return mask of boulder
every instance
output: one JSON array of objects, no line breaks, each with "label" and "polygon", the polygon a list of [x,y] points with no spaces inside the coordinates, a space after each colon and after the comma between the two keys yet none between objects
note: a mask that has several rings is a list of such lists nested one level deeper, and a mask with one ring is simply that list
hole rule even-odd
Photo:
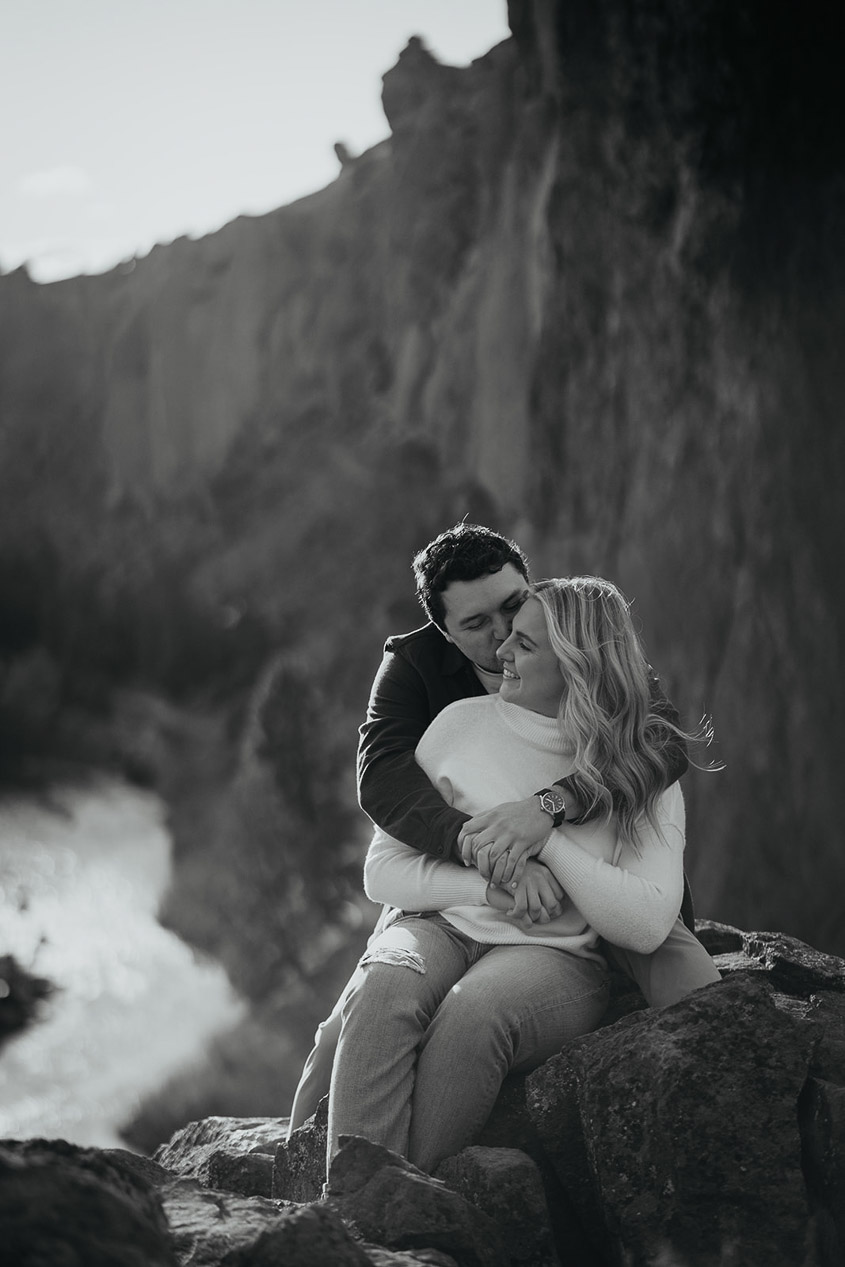
[{"label": "boulder", "polygon": [[822,1079],[810,1078],[803,1092],[800,1118],[804,1161],[811,1198],[815,1210],[819,1212],[819,1222],[826,1229],[825,1236],[834,1244],[845,1245],[845,1087],[832,1084]]},{"label": "boulder", "polygon": [[660,1260],[717,1264],[724,1261],[792,1267],[804,1260],[810,1210],[803,1175],[797,1104],[809,1070],[816,1035],[776,1003],[770,983],[753,977],[704,988],[670,1008],[638,1014],[574,1043],[527,1079],[527,1103],[548,1154],[564,1186],[572,1194],[608,1259],[633,1265]]},{"label": "boulder", "polygon": [[287,1266],[329,1264],[339,1267],[413,1267],[416,1263],[439,1267],[454,1267],[455,1259],[432,1250],[427,1254],[395,1254],[381,1247],[363,1242],[359,1231],[325,1203],[297,1204],[244,1196],[205,1187],[195,1179],[167,1178],[161,1185],[162,1204],[170,1229],[171,1243],[177,1262],[185,1267],[257,1267],[283,1262]]},{"label": "boulder", "polygon": [[287,1134],[288,1119],[284,1118],[238,1118],[212,1117],[189,1123],[156,1151],[154,1158],[160,1165],[184,1177],[197,1178],[203,1185],[229,1192],[270,1197],[272,1192],[273,1159],[276,1146]]},{"label": "boulder", "polygon": [[163,1207],[170,1230],[171,1242],[178,1263],[195,1267],[217,1267],[230,1253],[251,1250],[266,1231],[275,1227],[282,1215],[294,1207],[259,1197],[246,1197],[205,1187],[196,1179],[179,1178],[165,1183],[160,1190]]},{"label": "boulder", "polygon": [[334,1267],[371,1267],[371,1259],[351,1235],[341,1218],[326,1206],[304,1205],[286,1213],[272,1226],[262,1233],[253,1244],[228,1252],[221,1261],[221,1267],[277,1267],[281,1263],[287,1267],[313,1267],[317,1264],[330,1264]]},{"label": "boulder", "polygon": [[[592,1265],[594,1251],[593,1244],[584,1227],[579,1211],[559,1179],[544,1149],[536,1126],[529,1113],[526,1102],[526,1076],[512,1075],[506,1079],[494,1108],[477,1141],[479,1145],[491,1150],[516,1149],[530,1158],[536,1166],[542,1181],[547,1212],[550,1221],[554,1244],[559,1247],[563,1260]],[[442,1164],[449,1165],[451,1158]]]},{"label": "boulder", "polygon": [[454,1157],[446,1159],[435,1172],[435,1177],[446,1183],[450,1190],[462,1196],[496,1223],[508,1263],[522,1267],[559,1267],[560,1261],[556,1252],[541,1174],[535,1162],[518,1148],[469,1147]]},{"label": "boulder", "polygon": [[787,993],[806,997],[820,990],[845,992],[845,974],[842,960],[832,955],[822,953],[796,938],[774,932],[746,933],[743,938],[744,949],[751,958],[765,968],[768,978],[776,988]]},{"label": "boulder", "polygon": [[845,1087],[845,995],[820,991],[812,994],[807,1012],[807,1020],[817,1028],[817,1042],[813,1058],[813,1074]]},{"label": "boulder", "polygon": [[441,1182],[422,1172],[390,1150],[361,1138],[340,1136],[341,1146],[330,1167],[327,1198],[332,1207],[357,1228],[365,1239],[396,1250],[436,1249],[448,1253],[460,1267],[507,1267],[509,1260],[501,1244],[498,1228],[491,1219]]},{"label": "boulder", "polygon": [[160,1197],[148,1181],[98,1150],[77,1147],[64,1141],[27,1140],[0,1143],[0,1243],[3,1261],[13,1267],[44,1267],[48,1264],[83,1264],[87,1267],[176,1267],[177,1260],[172,1249],[167,1222]]},{"label": "boulder", "polygon": [[328,1097],[324,1097],[313,1116],[287,1140],[276,1147],[272,1179],[272,1195],[278,1199],[303,1202],[320,1199],[326,1175],[326,1159],[328,1126],[327,1119]]}]

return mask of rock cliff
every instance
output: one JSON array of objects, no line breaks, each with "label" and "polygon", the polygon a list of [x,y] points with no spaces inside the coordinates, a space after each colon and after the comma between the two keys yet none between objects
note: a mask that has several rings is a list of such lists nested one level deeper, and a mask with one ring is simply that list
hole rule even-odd
[{"label": "rock cliff", "polygon": [[[651,657],[689,724],[705,709],[714,715],[727,773],[688,781],[689,871],[700,914],[788,931],[845,953],[839,771],[845,749],[845,685],[839,667],[844,604],[838,544],[845,538],[841,346],[845,332],[842,16],[836,6],[646,0],[511,0],[511,38],[466,69],[441,66],[413,39],[383,80],[390,139],[344,165],[331,186],[267,216],[240,219],[201,241],[180,240],[102,276],[35,287],[21,271],[0,279],[0,589],[5,603],[0,725],[5,753],[34,728],[54,734],[53,722],[120,682],[206,702],[225,678],[222,732],[231,742],[191,805],[211,803],[206,840],[239,818],[246,788],[266,787],[264,820],[292,842],[304,817],[329,869],[336,840],[353,841],[351,777],[355,735],[383,636],[418,622],[406,570],[415,547],[465,513],[515,534],[541,574],[587,570],[609,575],[636,599]],[[291,683],[310,730],[304,755],[276,715],[274,738],[305,778],[274,782],[285,760],[239,767],[272,680]]]},{"label": "rock cliff", "polygon": [[351,1137],[334,1160],[325,1192],[325,1115],[322,1109],[286,1142],[286,1119],[210,1119],[189,1125],[149,1160],[120,1150],[85,1150],[57,1141],[0,1142],[0,1231],[16,1267],[71,1260],[95,1267],[142,1264],[262,1267],[272,1264],[426,1264],[502,1267],[657,1267],[839,1267],[845,1249],[845,963],[778,933],[750,933],[703,922],[698,933],[714,955],[724,978],[669,1008],[650,1011],[622,984],[604,1027],[570,1045],[526,1078],[510,1078],[479,1140],[428,1176],[379,1146]]}]

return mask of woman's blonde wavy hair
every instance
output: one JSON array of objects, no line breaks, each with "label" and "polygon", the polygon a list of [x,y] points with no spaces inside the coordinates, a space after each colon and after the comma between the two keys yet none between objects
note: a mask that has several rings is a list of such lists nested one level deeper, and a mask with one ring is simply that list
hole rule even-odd
[{"label": "woman's blonde wavy hair", "polygon": [[671,736],[694,740],[650,709],[649,668],[630,614],[630,605],[616,586],[596,576],[547,579],[533,585],[530,592],[542,605],[551,645],[557,657],[566,683],[557,717],[564,733],[574,744],[574,771],[572,781],[586,813],[616,813],[620,837],[633,842],[637,821],[644,815],[655,825],[655,803],[668,784],[669,763],[664,751]]}]

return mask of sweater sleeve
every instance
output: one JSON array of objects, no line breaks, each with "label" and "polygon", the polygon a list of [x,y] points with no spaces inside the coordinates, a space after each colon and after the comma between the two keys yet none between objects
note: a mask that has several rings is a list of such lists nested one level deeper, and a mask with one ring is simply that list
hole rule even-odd
[{"label": "sweater sleeve", "polygon": [[636,846],[626,842],[612,851],[612,863],[600,855],[608,852],[607,832],[614,827],[596,823],[553,830],[538,859],[547,864],[588,923],[607,941],[622,948],[645,954],[653,953],[667,937],[676,920],[683,894],[684,805],[679,783],[674,783],[659,799],[656,809],[657,829],[647,822],[639,828]]},{"label": "sweater sleeve", "polygon": [[367,896],[373,901],[412,911],[441,910],[452,906],[485,904],[487,884],[477,870],[447,861],[438,861],[429,855],[421,853],[388,836],[384,832],[376,831],[368,851],[364,867],[364,888]]}]

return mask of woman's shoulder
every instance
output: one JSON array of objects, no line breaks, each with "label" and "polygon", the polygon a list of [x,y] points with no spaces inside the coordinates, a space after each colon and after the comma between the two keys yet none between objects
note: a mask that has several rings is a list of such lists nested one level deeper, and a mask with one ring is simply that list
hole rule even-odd
[{"label": "woman's shoulder", "polygon": [[418,750],[435,742],[445,742],[452,734],[464,737],[477,730],[482,731],[488,727],[494,714],[497,695],[487,695],[467,698],[450,703],[434,717],[421,738]]},{"label": "woman's shoulder", "polygon": [[432,721],[429,728],[437,726],[444,728],[457,725],[483,724],[485,719],[489,718],[495,710],[498,695],[484,695],[471,697],[452,702],[442,709]]}]

